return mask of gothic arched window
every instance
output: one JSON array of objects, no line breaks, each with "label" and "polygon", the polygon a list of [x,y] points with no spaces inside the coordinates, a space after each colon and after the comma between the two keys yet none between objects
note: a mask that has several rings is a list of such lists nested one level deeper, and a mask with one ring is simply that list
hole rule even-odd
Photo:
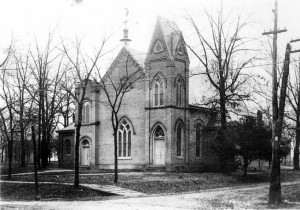
[{"label": "gothic arched window", "polygon": [[65,140],[65,154],[69,155],[70,153],[71,155],[71,143],[69,139]]},{"label": "gothic arched window", "polygon": [[164,105],[164,84],[162,80],[158,78],[157,78],[154,83],[154,106],[160,106]]},{"label": "gothic arched window", "polygon": [[165,134],[164,136],[164,132],[161,126],[159,126],[161,125],[157,126],[154,133],[154,137],[157,138],[164,138]]},{"label": "gothic arched window", "polygon": [[201,124],[197,124],[196,127],[196,157],[200,157],[201,143]]},{"label": "gothic arched window", "polygon": [[123,119],[120,124],[119,126],[118,133],[118,157],[131,157],[131,135],[132,133],[131,128],[129,124],[126,119]]},{"label": "gothic arched window", "polygon": [[183,137],[182,133],[183,127],[181,122],[180,121],[177,125],[176,132],[176,139],[177,151],[177,155],[178,157],[183,155],[183,141],[182,143],[183,138],[181,137]]},{"label": "gothic arched window", "polygon": [[86,103],[84,103],[82,110],[82,124],[89,124],[90,122],[90,105],[87,101]]},{"label": "gothic arched window", "polygon": [[182,43],[183,42],[180,42],[177,49],[178,53],[178,54],[183,55],[184,53],[184,47]]},{"label": "gothic arched window", "polygon": [[180,80],[176,82],[176,105],[180,107],[183,105],[183,84],[182,80]]}]

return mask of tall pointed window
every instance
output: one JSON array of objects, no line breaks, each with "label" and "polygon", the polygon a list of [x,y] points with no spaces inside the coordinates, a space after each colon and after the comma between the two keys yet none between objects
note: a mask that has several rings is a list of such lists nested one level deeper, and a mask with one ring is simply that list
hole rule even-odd
[{"label": "tall pointed window", "polygon": [[120,124],[119,126],[118,133],[118,157],[131,157],[131,134],[132,132],[129,124],[126,119],[123,119]]},{"label": "tall pointed window", "polygon": [[201,126],[202,125],[198,124],[196,126],[196,157],[200,157],[200,148],[201,138],[200,140],[201,136]]},{"label": "tall pointed window", "polygon": [[154,92],[155,90],[154,95],[154,106],[158,106],[159,102],[158,103],[159,93],[158,95],[159,89],[159,83],[155,83],[155,88]]},{"label": "tall pointed window", "polygon": [[89,124],[90,122],[90,105],[87,101],[86,104],[85,102],[82,108],[82,124]]},{"label": "tall pointed window", "polygon": [[178,76],[176,80],[176,84],[175,82],[176,88],[176,105],[180,107],[182,107],[184,104],[184,90],[182,89],[184,89],[183,85],[184,87],[183,83],[184,84],[183,80],[181,76]]},{"label": "tall pointed window", "polygon": [[182,43],[183,42],[180,42],[177,49],[178,53],[178,54],[183,55],[184,53],[184,47]]},{"label": "tall pointed window", "polygon": [[179,122],[176,129],[176,138],[177,152],[177,156],[179,157],[183,155],[183,141],[182,143],[183,138],[181,137],[183,137],[182,133],[183,127],[181,122]]},{"label": "tall pointed window", "polygon": [[160,85],[160,89],[159,93],[160,105],[164,105],[164,90],[163,83],[161,80]]},{"label": "tall pointed window", "polygon": [[195,140],[196,148],[195,146],[196,152],[196,158],[202,158],[203,144],[202,136],[203,122],[200,121],[202,120],[196,120],[195,125],[196,133]]},{"label": "tall pointed window", "polygon": [[66,155],[70,155],[71,153],[71,143],[69,139],[68,138],[65,142],[65,151]]},{"label": "tall pointed window", "polygon": [[154,94],[153,101],[154,106],[160,106],[164,105],[164,85],[163,81],[159,78],[157,78],[154,83]]}]

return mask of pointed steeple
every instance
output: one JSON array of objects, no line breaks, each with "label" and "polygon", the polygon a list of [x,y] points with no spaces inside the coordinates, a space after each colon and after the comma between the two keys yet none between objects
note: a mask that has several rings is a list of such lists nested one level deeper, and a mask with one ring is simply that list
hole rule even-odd
[{"label": "pointed steeple", "polygon": [[152,57],[157,57],[158,55],[161,57],[166,57],[171,60],[174,60],[174,56],[178,54],[181,56],[187,56],[185,47],[182,38],[182,33],[178,28],[178,27],[175,22],[169,20],[163,17],[158,17],[156,23],[151,42],[148,51],[146,60],[149,60],[151,56]]},{"label": "pointed steeple", "polygon": [[129,13],[128,8],[125,8],[126,11],[124,25],[123,34],[123,38],[119,41],[123,42],[125,47],[128,46],[128,42],[132,41],[131,40],[130,38],[129,40],[128,33],[127,25],[128,21],[128,15]]}]

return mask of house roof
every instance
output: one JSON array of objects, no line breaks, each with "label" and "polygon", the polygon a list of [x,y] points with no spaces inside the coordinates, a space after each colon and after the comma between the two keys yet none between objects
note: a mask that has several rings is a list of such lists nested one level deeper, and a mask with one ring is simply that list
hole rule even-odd
[{"label": "house roof", "polygon": [[75,123],[73,123],[68,126],[57,131],[55,132],[59,133],[62,132],[66,132],[75,131]]},{"label": "house roof", "polygon": [[211,108],[202,107],[197,105],[193,105],[189,104],[189,109],[199,110],[203,111],[216,113],[217,111]]}]

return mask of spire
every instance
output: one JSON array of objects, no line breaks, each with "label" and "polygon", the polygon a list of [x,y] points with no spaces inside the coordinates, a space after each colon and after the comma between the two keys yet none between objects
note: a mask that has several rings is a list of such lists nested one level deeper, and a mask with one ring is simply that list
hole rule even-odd
[{"label": "spire", "polygon": [[132,40],[128,38],[128,28],[127,30],[128,15],[129,13],[128,8],[125,8],[126,11],[125,16],[124,26],[123,33],[123,37],[120,41],[124,43],[124,46],[127,46],[128,45],[128,41],[129,42]]}]

